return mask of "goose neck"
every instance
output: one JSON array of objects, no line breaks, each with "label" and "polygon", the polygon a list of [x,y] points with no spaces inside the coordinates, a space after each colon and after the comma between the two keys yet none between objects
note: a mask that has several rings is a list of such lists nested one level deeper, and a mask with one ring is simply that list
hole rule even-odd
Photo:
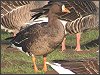
[{"label": "goose neck", "polygon": [[57,18],[56,14],[50,13],[48,15],[48,23],[51,27],[51,25],[56,25],[54,23],[56,22],[58,18]]}]

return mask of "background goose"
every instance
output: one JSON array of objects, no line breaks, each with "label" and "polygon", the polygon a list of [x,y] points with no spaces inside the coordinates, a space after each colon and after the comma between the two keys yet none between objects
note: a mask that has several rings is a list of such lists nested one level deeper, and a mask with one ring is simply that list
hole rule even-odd
[{"label": "background goose", "polygon": [[[77,51],[81,51],[80,44],[81,32],[85,31],[86,30],[95,28],[99,26],[99,16],[98,18],[99,14],[99,10],[98,5],[94,5],[99,1],[91,2],[93,1],[59,1],[65,4],[65,7],[69,7],[68,8],[70,12],[71,13],[63,13],[59,14],[59,19],[64,21],[61,22],[63,23],[65,28],[68,33],[72,34],[76,34],[76,39],[77,37],[76,42],[76,46],[75,50]],[[36,12],[40,12],[34,15],[33,16],[34,21],[36,20],[34,19],[39,19],[39,17],[42,18],[39,16],[43,15],[42,19],[43,17],[44,19],[44,15],[46,19],[46,16],[51,5],[52,5],[53,1],[50,1],[48,4],[43,7],[36,10]],[[62,43],[62,51],[66,49],[65,45],[65,41],[66,39],[65,37]]]},{"label": "background goose", "polygon": [[47,71],[46,60],[46,58],[47,54],[51,53],[53,50],[55,48],[61,43],[64,37],[64,28],[62,24],[58,18],[56,17],[58,17],[57,14],[62,12],[66,12],[67,14],[67,11],[63,9],[66,9],[62,7],[62,4],[57,2],[58,3],[54,3],[51,7],[48,14],[48,23],[42,22],[44,23],[40,23],[34,24],[30,26],[29,26],[22,30],[18,33],[16,35],[11,41],[13,48],[14,46],[21,47],[22,47],[22,50],[26,53],[32,56],[32,59],[34,67],[34,71],[37,72],[38,70],[36,65],[35,62],[36,58],[34,57],[37,56],[43,55],[44,65],[43,70],[46,71]]},{"label": "background goose", "polygon": [[[99,74],[99,61],[95,58],[90,58],[88,59],[75,59],[61,60],[54,60],[51,62],[46,62],[46,64],[50,65],[57,73],[55,74]],[[47,72],[46,74],[48,74]]]},{"label": "background goose", "polygon": [[25,27],[27,24],[24,23],[30,22],[28,21],[31,19],[31,15],[35,13],[30,12],[30,10],[37,8],[39,8],[46,4],[47,4],[48,1],[1,1],[1,29],[2,29],[6,30],[4,31],[13,32],[15,37],[16,33],[18,33],[21,27]]}]

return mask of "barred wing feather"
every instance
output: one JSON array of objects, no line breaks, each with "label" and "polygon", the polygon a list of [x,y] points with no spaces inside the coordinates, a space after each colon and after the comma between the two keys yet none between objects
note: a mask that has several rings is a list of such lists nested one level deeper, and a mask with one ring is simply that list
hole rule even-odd
[{"label": "barred wing feather", "polygon": [[2,14],[1,19],[1,29],[5,29],[15,31],[15,30],[19,31],[21,27],[25,27],[26,26],[26,22],[27,24],[30,20],[32,15],[33,14],[35,13],[30,12],[30,10],[41,7],[47,3],[49,1],[1,1],[1,16]]},{"label": "barred wing feather", "polygon": [[93,58],[89,59],[81,59],[75,60],[77,59],[67,60],[53,60],[54,63],[57,63],[62,64],[60,65],[66,69],[68,69],[72,71],[76,74],[99,74],[99,63],[97,59]]}]

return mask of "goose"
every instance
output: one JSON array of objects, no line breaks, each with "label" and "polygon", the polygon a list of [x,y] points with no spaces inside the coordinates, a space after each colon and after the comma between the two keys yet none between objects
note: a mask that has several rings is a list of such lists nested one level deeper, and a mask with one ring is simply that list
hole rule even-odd
[{"label": "goose", "polygon": [[[85,31],[86,30],[92,29],[98,27],[99,25],[99,19],[98,15],[99,17],[99,12],[98,5],[96,5],[94,4],[98,2],[99,1],[92,2],[94,1],[59,1],[65,4],[65,8],[67,6],[70,12],[71,13],[63,13],[59,14],[59,18],[63,24],[65,28],[64,27],[66,36],[68,33],[71,34],[76,34],[76,46],[75,50],[78,51],[82,51],[80,45],[81,33]],[[33,12],[39,12],[34,15],[33,16],[33,21],[35,21],[43,18],[48,19],[46,15],[47,15],[48,11],[48,10],[54,1],[50,1],[47,5],[43,6],[43,7],[36,10]],[[65,43],[66,39],[65,37],[62,43],[62,51],[66,50]]]},{"label": "goose", "polygon": [[29,22],[30,18],[31,20],[31,15],[35,14],[29,11],[36,8],[39,8],[46,4],[47,4],[48,1],[1,1],[1,29],[2,29],[10,33],[14,33],[13,34],[14,37],[20,30],[20,29],[25,27],[28,25],[25,23]]},{"label": "goose", "polygon": [[[51,62],[46,62],[46,64],[53,68],[53,71],[54,69],[57,73],[58,74],[99,74],[99,63],[97,59],[95,58],[89,58],[85,59],[74,59],[60,60],[54,60]],[[48,72],[45,73],[48,74]]]},{"label": "goose", "polygon": [[60,2],[56,2],[54,3],[53,4],[49,10],[48,15],[48,24],[47,22],[37,23],[29,26],[23,29],[18,33],[17,33],[15,37],[12,38],[11,43],[11,47],[14,47],[22,49],[22,51],[31,56],[32,56],[32,59],[34,67],[34,72],[38,72],[38,69],[36,65],[36,61],[35,63],[36,59],[35,56],[41,56],[42,54],[43,58],[44,64],[43,68],[44,72],[47,71],[46,60],[46,56],[53,51],[54,51],[54,50],[62,41],[64,37],[64,28],[62,24],[58,18],[57,14],[61,13],[61,12],[65,13],[69,13],[66,9],[68,8],[63,8],[63,6]]}]

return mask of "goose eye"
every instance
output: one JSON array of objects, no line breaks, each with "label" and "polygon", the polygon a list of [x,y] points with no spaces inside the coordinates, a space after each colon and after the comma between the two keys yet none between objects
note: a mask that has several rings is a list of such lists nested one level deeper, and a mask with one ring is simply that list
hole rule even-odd
[{"label": "goose eye", "polygon": [[65,12],[70,13],[69,9],[65,8],[65,5],[62,5],[62,12]]}]

